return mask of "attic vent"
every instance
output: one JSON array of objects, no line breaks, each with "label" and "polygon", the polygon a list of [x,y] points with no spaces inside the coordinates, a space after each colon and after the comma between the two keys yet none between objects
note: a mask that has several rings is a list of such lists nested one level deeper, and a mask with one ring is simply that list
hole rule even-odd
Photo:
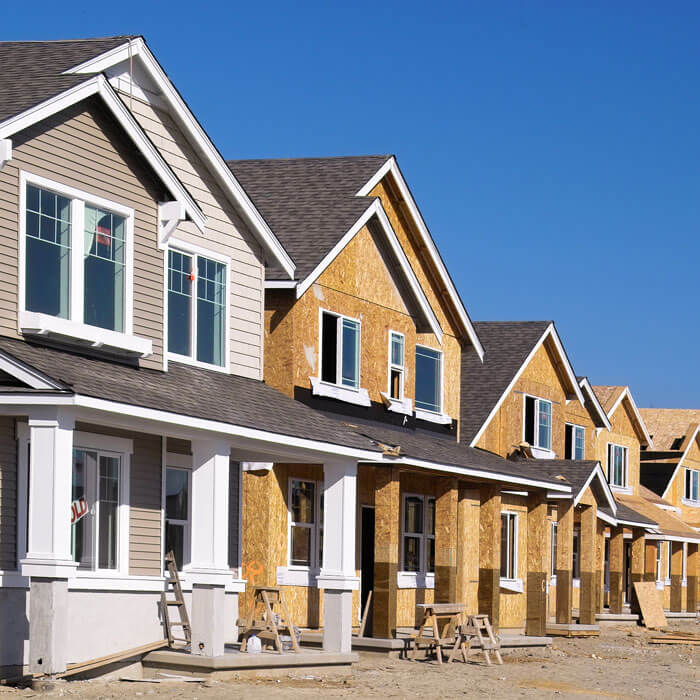
[{"label": "attic vent", "polygon": [[671,450],[680,450],[685,439],[685,436],[675,438],[671,446]]}]

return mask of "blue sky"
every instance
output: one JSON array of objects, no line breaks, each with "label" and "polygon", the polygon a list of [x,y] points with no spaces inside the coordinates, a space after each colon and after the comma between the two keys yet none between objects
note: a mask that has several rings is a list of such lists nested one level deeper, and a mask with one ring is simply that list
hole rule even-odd
[{"label": "blue sky", "polygon": [[395,153],[474,320],[554,319],[577,372],[588,374],[594,383],[629,384],[640,406],[700,408],[699,237],[700,92],[698,88],[700,4],[688,2],[555,3],[551,2],[378,2],[329,3],[135,2],[124,0],[113,4],[37,2],[15,6],[0,28],[1,39],[52,39],[132,33],[142,34],[224,155],[233,158]]}]

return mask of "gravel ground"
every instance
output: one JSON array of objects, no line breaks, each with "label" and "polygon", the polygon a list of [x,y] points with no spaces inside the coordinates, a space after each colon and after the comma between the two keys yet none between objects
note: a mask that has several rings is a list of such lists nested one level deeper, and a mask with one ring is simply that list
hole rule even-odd
[{"label": "gravel ground", "polygon": [[[483,662],[455,663],[439,667],[435,661],[413,662],[366,657],[352,670],[337,670],[314,674],[300,670],[275,677],[194,683],[170,682],[154,683],[97,680],[61,682],[42,692],[29,688],[20,689],[0,686],[0,698],[43,697],[126,698],[175,697],[201,700],[237,696],[247,698],[307,698],[312,696],[341,697],[453,697],[462,696],[510,699],[524,697],[589,698],[700,698],[700,674],[696,666],[700,661],[700,648],[687,645],[650,645],[647,640],[651,633],[640,627],[604,628],[600,638],[556,640],[551,650],[521,650],[504,653],[504,666],[486,666]],[[700,628],[693,620],[672,625],[674,629],[700,633]]]}]

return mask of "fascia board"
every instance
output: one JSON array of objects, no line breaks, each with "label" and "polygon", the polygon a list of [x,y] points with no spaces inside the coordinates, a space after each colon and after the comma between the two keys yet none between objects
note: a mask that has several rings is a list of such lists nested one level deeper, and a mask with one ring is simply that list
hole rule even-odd
[{"label": "fascia board", "polygon": [[441,257],[432,237],[394,157],[392,155],[388,160],[356,194],[356,196],[367,196],[376,185],[387,173],[391,173],[419,231],[424,244],[453,305],[468,337],[482,361],[484,356],[484,349],[463,303]]},{"label": "fascia board", "polygon": [[46,390],[65,390],[65,385],[43,373],[40,372],[4,352],[0,352],[0,369],[21,382],[26,384],[33,389]]},{"label": "fascia board", "polygon": [[600,462],[597,463],[585,483],[574,498],[574,505],[578,505],[581,498],[594,479],[597,477],[603,488],[608,504],[615,515],[617,511],[617,504],[615,501],[614,496],[605,478]]},{"label": "fascia board", "polygon": [[587,395],[594,405],[596,412],[602,420],[608,430],[611,430],[611,424],[607,414],[604,410],[591,386],[590,382],[584,377],[579,384],[580,387],[584,389]]},{"label": "fascia board", "polygon": [[670,495],[669,492],[674,481],[683,467],[684,461],[688,453],[700,431],[700,426],[697,426],[686,448],[682,454],[677,465],[668,481],[668,482],[661,497],[665,499],[666,497]]},{"label": "fascia board", "polygon": [[578,400],[582,407],[586,404],[577,379],[556,329],[553,323],[549,330],[558,353],[564,365],[564,369]]},{"label": "fascia board", "polygon": [[639,411],[628,387],[626,386],[613,405],[608,413],[610,419],[625,398],[627,398],[629,401],[638,424],[641,428],[649,449],[653,449],[653,441],[647,430],[646,425]]}]

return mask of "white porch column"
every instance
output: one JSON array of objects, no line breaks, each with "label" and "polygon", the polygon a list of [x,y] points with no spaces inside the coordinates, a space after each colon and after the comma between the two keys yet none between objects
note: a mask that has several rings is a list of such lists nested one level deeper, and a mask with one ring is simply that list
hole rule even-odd
[{"label": "white porch column", "polygon": [[71,524],[70,509],[72,490],[73,437],[74,417],[64,409],[47,408],[29,414],[30,457],[29,462],[28,539],[26,556],[21,562],[21,574],[30,578],[30,648],[29,671],[52,674],[66,670],[68,618],[68,579],[74,575],[77,565],[71,557]]},{"label": "white porch column", "polygon": [[192,628],[192,653],[205,656],[216,656],[224,653],[226,626],[224,611],[225,584],[233,578],[228,561],[230,443],[224,440],[192,440],[193,463],[192,480],[191,561],[184,568],[187,580],[193,581],[191,622]]},{"label": "white porch column", "polygon": [[318,580],[318,587],[324,589],[323,649],[327,651],[347,653],[351,652],[352,626],[352,591],[359,588],[359,579],[356,575],[355,560],[355,538],[357,511],[357,463],[349,461],[324,463],[324,485],[323,564]]}]

